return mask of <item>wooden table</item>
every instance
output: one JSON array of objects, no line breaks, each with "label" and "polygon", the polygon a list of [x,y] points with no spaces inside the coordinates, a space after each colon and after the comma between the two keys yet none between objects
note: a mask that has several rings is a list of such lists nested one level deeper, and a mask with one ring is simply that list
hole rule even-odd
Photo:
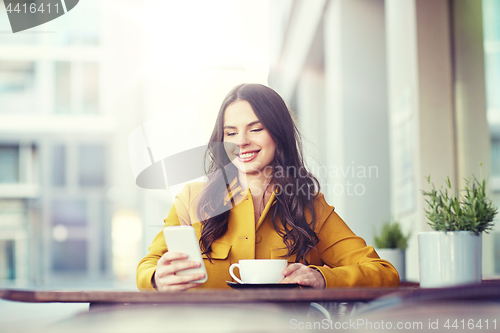
[{"label": "wooden table", "polygon": [[[53,291],[5,289],[0,291],[0,298],[11,301],[21,302],[38,303],[42,306],[47,303],[90,303],[90,310],[79,314],[47,328],[47,332],[71,332],[75,333],[86,332],[155,332],[164,331],[167,326],[170,331],[217,333],[234,332],[261,332],[265,333],[288,332],[290,328],[290,322],[295,320],[304,321],[310,310],[310,302],[368,302],[381,296],[403,290],[399,288],[344,288],[323,290],[303,289],[213,290],[193,290],[185,292],[171,292],[167,293],[123,291]],[[37,332],[44,332],[40,327],[36,327]],[[31,326],[26,332],[34,331]],[[332,314],[333,308],[326,309]]]},{"label": "wooden table", "polygon": [[[415,288],[343,288],[322,290],[304,289],[291,289],[219,290],[193,290],[185,292],[171,292],[167,293],[122,291],[56,291],[0,289],[0,298],[11,301],[37,303],[41,306],[45,303],[90,303],[90,310],[51,326],[46,330],[51,333],[70,331],[74,333],[87,332],[155,332],[164,331],[167,326],[169,331],[217,333],[234,332],[289,332],[291,323],[295,321],[301,322],[308,318],[311,302],[329,303],[334,302],[368,302],[382,296],[397,292],[409,292]],[[37,332],[46,332],[37,328]],[[312,314],[318,316],[318,312]]]},{"label": "wooden table", "polygon": [[385,295],[397,292],[411,292],[416,288],[405,287],[403,288],[334,288],[325,290],[303,289],[266,289],[244,290],[196,290],[184,292],[171,292],[167,293],[153,292],[111,291],[47,291],[4,289],[0,291],[0,298],[12,301],[42,303],[46,302],[81,303],[101,303],[110,304],[114,303],[143,304],[169,304],[192,303],[200,304],[213,303],[253,303],[270,302],[275,303],[302,302],[306,303],[315,302],[368,302]]},{"label": "wooden table", "polygon": [[450,288],[430,288],[422,289],[418,288],[418,284],[406,283],[397,288],[335,288],[320,290],[306,288],[286,289],[278,289],[202,290],[196,290],[173,292],[97,291],[53,291],[9,289],[0,289],[0,298],[12,301],[38,303],[60,302],[65,303],[99,303],[110,304],[117,303],[140,304],[179,304],[236,303],[282,303],[295,302],[299,303],[322,302],[370,302],[376,299],[392,297],[398,297],[405,300],[412,301],[439,299],[477,299],[496,298],[500,297],[500,280],[485,280],[482,284],[476,285],[461,286]]},{"label": "wooden table", "polygon": [[[69,332],[75,333],[86,332],[118,332],[123,333],[171,331],[216,333],[235,332],[288,332],[301,324],[314,320],[293,308],[294,304],[305,309],[310,302],[369,302],[354,313],[354,317],[334,317],[331,325],[352,320],[377,323],[381,321],[392,322],[395,326],[398,321],[413,322],[420,322],[426,325],[439,319],[441,329],[447,318],[471,318],[492,324],[496,318],[500,327],[500,282],[492,281],[480,285],[433,289],[423,289],[412,287],[390,288],[338,288],[323,290],[301,289],[214,290],[198,290],[170,293],[118,291],[43,291],[6,289],[0,291],[0,297],[11,301],[41,303],[90,303],[95,305],[94,311],[87,311],[50,326],[45,329],[36,329],[40,333]],[[372,332],[364,326],[351,331],[360,332]],[[422,332],[430,331],[424,326]]]}]

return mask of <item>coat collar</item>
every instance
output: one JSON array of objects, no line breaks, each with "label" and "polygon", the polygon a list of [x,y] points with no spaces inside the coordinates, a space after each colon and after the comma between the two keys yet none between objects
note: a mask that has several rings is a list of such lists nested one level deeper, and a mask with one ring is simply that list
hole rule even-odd
[{"label": "coat collar", "polygon": [[[231,182],[228,187],[228,192],[225,197],[224,200],[224,205],[228,204],[233,198],[235,202],[239,202],[240,196],[246,196],[251,195],[251,193],[250,189],[244,191],[239,182],[237,177],[235,177]],[[271,195],[269,200],[264,211],[266,214],[270,207],[276,203],[276,199],[275,195],[277,191],[277,188]]]},{"label": "coat collar", "polygon": [[228,204],[228,203],[234,199],[235,201],[240,195],[244,195],[244,192],[248,192],[249,191],[244,191],[239,182],[237,177],[235,177],[231,182],[228,187],[228,192],[225,197],[224,200],[224,205]]}]

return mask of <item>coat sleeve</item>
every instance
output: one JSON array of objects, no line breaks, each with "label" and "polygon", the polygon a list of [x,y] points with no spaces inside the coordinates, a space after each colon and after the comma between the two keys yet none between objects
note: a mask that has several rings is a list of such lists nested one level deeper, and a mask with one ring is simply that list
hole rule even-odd
[{"label": "coat sleeve", "polygon": [[317,245],[317,249],[321,260],[326,266],[309,266],[315,268],[320,271],[324,278],[326,283],[326,288],[333,287],[364,287],[399,286],[399,275],[395,268],[387,261],[380,258],[372,246],[367,246],[364,240],[360,237],[356,236],[346,224],[333,209],[333,207],[327,205],[323,198],[322,202],[330,208],[325,212],[326,218],[321,218],[324,222],[319,225],[320,230],[317,234],[320,240]]},{"label": "coat sleeve", "polygon": [[182,191],[177,196],[172,206],[166,219],[164,219],[164,225],[162,229],[156,236],[149,248],[149,252],[139,263],[136,272],[136,282],[139,290],[144,291],[151,291],[155,290],[151,283],[153,275],[156,270],[157,263],[161,256],[167,251],[167,247],[165,241],[163,233],[163,228],[168,226],[185,225],[191,224],[189,216],[191,189],[189,185],[186,185]]}]

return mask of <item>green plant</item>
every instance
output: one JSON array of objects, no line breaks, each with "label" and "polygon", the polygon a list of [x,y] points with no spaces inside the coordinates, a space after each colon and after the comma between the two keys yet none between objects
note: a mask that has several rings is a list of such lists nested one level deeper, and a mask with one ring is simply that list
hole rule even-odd
[{"label": "green plant", "polygon": [[466,183],[465,187],[461,192],[465,194],[460,196],[460,191],[456,190],[453,196],[453,192],[449,176],[446,181],[446,187],[442,187],[437,191],[428,176],[427,180],[432,189],[428,192],[422,191],[424,196],[429,197],[426,200],[428,207],[425,211],[430,222],[428,223],[433,230],[446,232],[451,231],[469,231],[474,234],[478,235],[482,232],[487,232],[493,228],[493,220],[497,212],[498,208],[492,204],[490,199],[486,196],[486,180],[478,181],[476,177],[465,179]]},{"label": "green plant", "polygon": [[375,247],[380,248],[400,249],[402,250],[406,249],[408,245],[408,241],[411,236],[411,231],[405,235],[402,230],[401,226],[399,222],[385,222],[382,226],[380,234],[374,236],[374,243]]}]

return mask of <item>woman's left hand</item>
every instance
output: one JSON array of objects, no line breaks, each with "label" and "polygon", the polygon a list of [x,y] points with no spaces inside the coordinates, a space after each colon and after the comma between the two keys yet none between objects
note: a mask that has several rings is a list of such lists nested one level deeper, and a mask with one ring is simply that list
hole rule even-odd
[{"label": "woman's left hand", "polygon": [[300,263],[293,263],[288,266],[283,272],[285,278],[279,283],[296,283],[303,286],[309,286],[316,289],[325,289],[325,280],[320,272],[305,265]]}]

